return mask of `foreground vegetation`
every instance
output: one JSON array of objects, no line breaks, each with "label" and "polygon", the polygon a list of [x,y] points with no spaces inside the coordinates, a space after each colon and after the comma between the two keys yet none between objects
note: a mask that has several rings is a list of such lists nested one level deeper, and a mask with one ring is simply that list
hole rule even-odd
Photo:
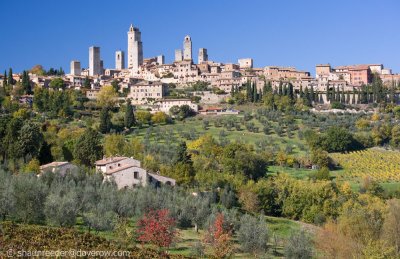
[{"label": "foreground vegetation", "polygon": [[[0,163],[0,221],[12,221],[3,227],[19,234],[11,244],[20,245],[21,236],[44,232],[44,239],[48,239],[51,232],[76,236],[86,232],[95,245],[128,247],[139,253],[157,253],[157,255],[182,254],[197,257],[261,257],[284,256],[290,258],[318,257],[323,258],[399,258],[399,180],[398,164],[400,143],[399,110],[378,83],[373,87],[363,87],[359,99],[370,113],[311,113],[308,108],[318,104],[321,94],[309,89],[295,93],[291,85],[282,85],[275,92],[267,82],[262,92],[248,84],[232,90],[228,105],[238,105],[244,112],[237,116],[195,116],[188,106],[173,107],[169,113],[159,112],[154,113],[132,106],[129,101],[116,102],[118,83],[101,88],[96,102],[85,99],[85,87],[81,90],[64,89],[62,80],[55,79],[48,89],[37,87],[31,88],[25,72],[23,83],[10,81],[0,92]],[[93,169],[94,162],[102,157],[116,155],[133,157],[141,161],[144,169],[177,179],[178,187],[153,187],[118,190],[113,182],[103,182],[103,176]],[[52,173],[39,176],[40,166],[53,161],[70,161],[78,166],[80,171],[62,176]],[[336,90],[326,92],[330,100],[345,106],[354,106]],[[34,92],[33,105],[19,103],[18,98],[21,94]],[[2,234],[0,240],[5,240],[7,234]]]}]

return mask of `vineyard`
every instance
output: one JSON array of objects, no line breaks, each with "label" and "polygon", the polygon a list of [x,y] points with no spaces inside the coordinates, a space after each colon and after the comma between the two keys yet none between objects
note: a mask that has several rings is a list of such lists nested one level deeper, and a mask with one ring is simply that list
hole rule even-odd
[{"label": "vineyard", "polygon": [[375,149],[367,149],[369,150],[358,151],[345,154],[339,153],[330,154],[331,156],[338,165],[344,169],[343,178],[352,179],[359,179],[368,176],[379,182],[389,182],[400,181],[400,152]]}]

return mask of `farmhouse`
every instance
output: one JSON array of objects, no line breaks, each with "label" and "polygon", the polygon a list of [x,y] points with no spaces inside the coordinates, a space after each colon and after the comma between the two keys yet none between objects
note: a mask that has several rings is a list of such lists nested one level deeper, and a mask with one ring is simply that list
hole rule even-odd
[{"label": "farmhouse", "polygon": [[77,171],[78,169],[79,168],[75,165],[69,162],[51,162],[51,163],[40,166],[40,170],[41,174],[47,172],[58,173],[64,176],[65,174]]},{"label": "farmhouse", "polygon": [[162,176],[156,173],[151,173],[141,167],[141,163],[137,160],[132,158],[126,157],[110,157],[108,158],[104,158],[101,160],[96,161],[95,166],[96,166],[96,170],[102,173],[105,181],[115,181],[119,189],[124,188],[128,188],[138,186],[146,186],[150,184],[152,185],[159,186],[163,184],[174,186],[176,183],[174,179],[168,177]]}]

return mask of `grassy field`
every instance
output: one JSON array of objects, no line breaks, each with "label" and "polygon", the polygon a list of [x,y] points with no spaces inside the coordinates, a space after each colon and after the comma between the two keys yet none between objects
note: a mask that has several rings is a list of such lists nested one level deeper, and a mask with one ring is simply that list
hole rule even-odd
[{"label": "grassy field", "polygon": [[[249,132],[244,125],[240,123],[244,115],[239,115],[237,116],[218,116],[223,119],[230,119],[235,120],[237,124],[240,124],[240,131],[233,127],[229,130],[222,126],[217,128],[213,122],[216,118],[216,116],[199,116],[181,121],[176,121],[172,124],[156,125],[135,130],[134,134],[128,135],[128,138],[135,136],[143,139],[146,135],[149,136],[150,141],[154,141],[160,143],[165,143],[171,140],[171,136],[175,140],[188,140],[197,138],[205,134],[211,134],[216,140],[220,140],[222,135],[226,139],[232,142],[238,141],[249,144],[252,144],[255,148],[268,145],[267,146],[284,149],[288,146],[292,149],[293,154],[304,154],[307,148],[304,141],[299,139],[296,133],[290,139],[284,132],[282,136],[278,136],[272,128],[278,124],[275,122],[271,122],[270,133],[266,135],[263,131],[263,125],[255,119],[248,121],[258,128],[258,132]],[[203,120],[209,121],[209,125],[206,130],[203,125]]]}]

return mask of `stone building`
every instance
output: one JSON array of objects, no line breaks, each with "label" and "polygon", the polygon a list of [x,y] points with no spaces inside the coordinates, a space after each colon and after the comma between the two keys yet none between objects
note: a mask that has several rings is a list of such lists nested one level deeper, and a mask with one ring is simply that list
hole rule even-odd
[{"label": "stone building", "polygon": [[58,173],[64,176],[65,174],[69,173],[73,173],[78,171],[78,167],[75,165],[69,162],[51,162],[51,163],[40,166],[40,175],[44,173],[50,172],[54,173]]},{"label": "stone building", "polygon": [[115,68],[116,70],[120,70],[125,69],[125,58],[124,51],[118,50],[117,52],[116,50],[115,57]]},{"label": "stone building", "polygon": [[139,29],[134,27],[131,23],[131,25],[128,32],[127,31],[128,37],[128,69],[132,69],[134,73],[135,72],[139,71],[139,67],[143,64],[143,50],[141,38],[141,33]]},{"label": "stone building", "polygon": [[156,107],[158,111],[162,111],[166,113],[169,113],[171,107],[175,106],[179,106],[188,105],[193,111],[198,112],[198,105],[194,103],[189,99],[163,99],[155,102]]},{"label": "stone building", "polygon": [[198,58],[198,64],[202,64],[204,62],[208,61],[208,56],[207,49],[205,48],[201,48],[199,49]]},{"label": "stone building", "polygon": [[240,68],[253,68],[253,59],[249,58],[242,58],[244,59],[239,59],[238,61]]},{"label": "stone building", "polygon": [[275,80],[295,79],[299,80],[303,78],[308,78],[311,76],[309,72],[302,71],[298,71],[296,68],[292,67],[284,67],[272,66],[268,66],[264,68],[264,75],[266,79]]},{"label": "stone building", "polygon": [[81,74],[81,65],[79,61],[71,61],[70,66],[70,74],[74,76],[80,76]]},{"label": "stone building", "polygon": [[136,186],[145,186],[150,185],[159,186],[162,184],[168,185],[175,186],[176,182],[174,179],[168,177],[162,176],[156,173],[151,173],[141,167],[141,163],[137,160],[132,158],[126,157],[110,157],[108,158],[104,158],[95,162],[96,170],[102,173],[104,177],[104,181],[114,181],[119,189],[126,188],[132,188]]},{"label": "stone building", "polygon": [[183,44],[184,49],[183,54],[183,58],[184,60],[188,60],[192,61],[192,43],[191,39],[189,35],[185,36]]},{"label": "stone building", "polygon": [[157,81],[142,81],[137,83],[130,86],[130,91],[127,97],[132,99],[132,104],[145,104],[149,102],[149,101],[161,99],[166,95],[167,91],[167,85],[161,82]]},{"label": "stone building", "polygon": [[92,46],[89,49],[89,76],[94,76],[101,75],[102,73],[102,69],[100,55],[100,47]]}]

